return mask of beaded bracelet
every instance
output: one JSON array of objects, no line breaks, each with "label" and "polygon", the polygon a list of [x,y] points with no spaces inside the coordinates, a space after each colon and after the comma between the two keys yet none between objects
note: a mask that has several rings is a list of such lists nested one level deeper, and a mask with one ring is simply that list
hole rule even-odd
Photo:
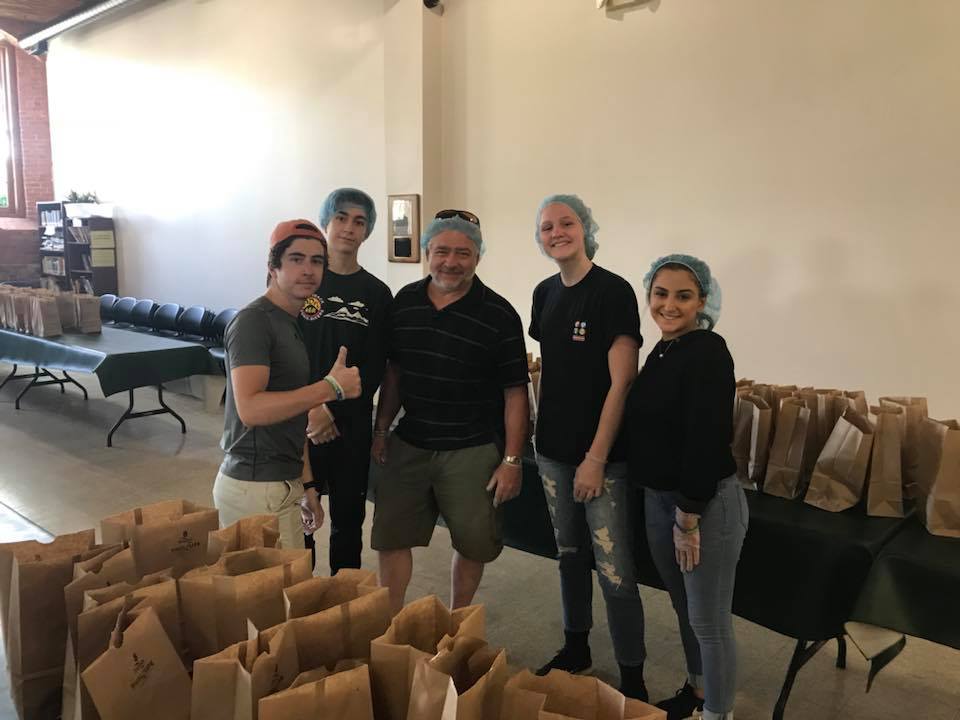
[{"label": "beaded bracelet", "polygon": [[700,530],[700,526],[699,522],[694,526],[690,528],[685,528],[675,521],[675,527],[685,534],[692,534]]},{"label": "beaded bracelet", "polygon": [[322,379],[326,382],[333,388],[337,401],[342,401],[345,396],[342,388],[335,378],[331,375],[327,375]]}]

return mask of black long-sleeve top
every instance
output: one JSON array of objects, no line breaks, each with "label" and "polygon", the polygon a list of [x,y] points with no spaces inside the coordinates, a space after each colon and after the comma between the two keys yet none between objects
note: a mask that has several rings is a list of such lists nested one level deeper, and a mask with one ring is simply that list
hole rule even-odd
[{"label": "black long-sleeve top", "polygon": [[723,338],[712,331],[693,330],[672,341],[661,341],[652,349],[628,396],[625,418],[629,450],[628,461],[630,482],[658,490],[675,492],[678,507],[685,512],[701,513],[716,493],[718,483],[736,472],[736,465],[730,448],[733,432],[733,403],[735,392],[734,363]]}]

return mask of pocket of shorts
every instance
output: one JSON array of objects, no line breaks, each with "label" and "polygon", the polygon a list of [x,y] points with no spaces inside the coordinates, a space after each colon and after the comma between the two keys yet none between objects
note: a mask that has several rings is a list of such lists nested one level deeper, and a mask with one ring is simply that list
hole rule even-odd
[{"label": "pocket of shorts", "polygon": [[294,500],[294,485],[288,481],[270,483],[266,490],[266,506],[268,511],[275,513],[280,511],[291,505]]}]

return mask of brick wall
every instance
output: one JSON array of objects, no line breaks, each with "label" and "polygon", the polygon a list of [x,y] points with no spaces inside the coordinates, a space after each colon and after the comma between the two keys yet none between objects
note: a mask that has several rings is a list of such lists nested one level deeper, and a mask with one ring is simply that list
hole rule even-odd
[{"label": "brick wall", "polygon": [[52,159],[48,110],[45,58],[30,55],[22,50],[16,50],[16,68],[20,133],[20,149],[24,195],[24,219],[0,218],[0,281],[11,280],[31,282],[39,278],[38,239],[36,216],[36,202],[53,199]]}]

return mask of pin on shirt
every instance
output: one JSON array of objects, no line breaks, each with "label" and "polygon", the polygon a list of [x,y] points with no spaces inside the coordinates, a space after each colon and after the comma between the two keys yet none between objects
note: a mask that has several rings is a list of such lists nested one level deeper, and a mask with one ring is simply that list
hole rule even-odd
[{"label": "pin on shirt", "polygon": [[574,325],[572,340],[580,342],[584,342],[586,339],[586,335],[587,321],[576,321]]}]

